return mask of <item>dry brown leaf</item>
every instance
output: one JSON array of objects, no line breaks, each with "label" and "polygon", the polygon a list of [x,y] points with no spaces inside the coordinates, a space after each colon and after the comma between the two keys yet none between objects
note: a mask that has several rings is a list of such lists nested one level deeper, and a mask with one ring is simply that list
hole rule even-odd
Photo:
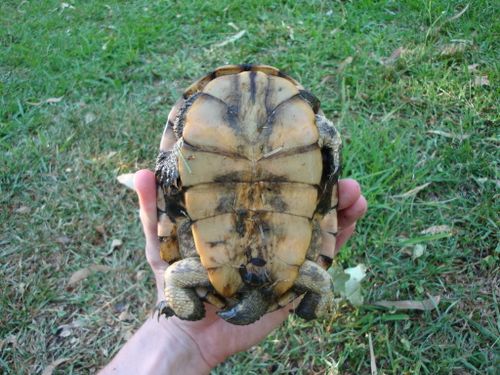
[{"label": "dry brown leaf", "polygon": [[437,226],[432,226],[425,229],[420,232],[422,234],[434,234],[447,232],[451,232],[452,230],[450,226],[446,225],[435,225]]},{"label": "dry brown leaf", "polygon": [[65,362],[69,361],[72,358],[65,357],[67,358],[61,358],[54,361],[49,365],[46,367],[42,373],[42,375],[52,375],[52,374],[56,368],[58,366]]},{"label": "dry brown leaf", "polygon": [[103,236],[105,237],[107,235],[106,232],[105,226],[101,224],[101,225],[96,226],[95,229],[95,230]]},{"label": "dry brown leaf", "polygon": [[429,296],[429,299],[424,300],[420,301],[407,300],[399,301],[389,301],[383,300],[372,303],[375,305],[398,310],[418,310],[427,311],[435,309],[438,305],[440,301],[441,296]]},{"label": "dry brown leaf", "polygon": [[100,265],[98,264],[96,265],[91,265],[88,267],[79,270],[73,273],[70,278],[66,286],[66,288],[70,289],[78,283],[86,278],[90,275],[95,272],[106,272],[112,270],[112,268],[108,266],[104,265]]},{"label": "dry brown leaf", "polygon": [[395,63],[401,56],[406,50],[402,47],[398,47],[398,48],[394,50],[390,56],[390,57],[383,59],[382,60],[382,64],[388,66],[386,65],[391,65]]},{"label": "dry brown leaf", "polygon": [[408,191],[402,194],[393,196],[393,197],[398,198],[406,198],[412,196],[414,196],[427,187],[431,184],[431,182],[427,182],[429,183],[426,183]]},{"label": "dry brown leaf", "polygon": [[351,56],[349,56],[341,62],[338,66],[337,69],[337,73],[339,73],[339,74],[343,72],[347,66],[351,64],[353,60],[353,57]]},{"label": "dry brown leaf", "polygon": [[482,76],[476,76],[473,83],[475,87],[476,86],[490,86],[490,84],[488,76],[484,75]]}]

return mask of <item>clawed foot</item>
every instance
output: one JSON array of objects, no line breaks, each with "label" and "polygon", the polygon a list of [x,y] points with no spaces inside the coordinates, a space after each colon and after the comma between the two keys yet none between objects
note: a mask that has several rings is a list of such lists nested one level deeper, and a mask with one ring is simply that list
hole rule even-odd
[{"label": "clawed foot", "polygon": [[157,318],[159,322],[159,320],[161,315],[165,315],[166,319],[174,315],[174,311],[170,308],[165,300],[161,300],[155,307],[152,314],[153,318],[157,312]]}]

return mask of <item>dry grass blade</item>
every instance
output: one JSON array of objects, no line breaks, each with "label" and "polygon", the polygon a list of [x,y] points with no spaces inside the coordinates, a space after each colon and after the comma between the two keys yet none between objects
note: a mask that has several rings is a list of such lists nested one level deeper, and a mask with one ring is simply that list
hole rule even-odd
[{"label": "dry grass blade", "polygon": [[422,185],[416,187],[402,194],[393,196],[395,198],[405,198],[409,197],[414,196],[427,187],[432,183],[430,182],[429,182]]},{"label": "dry grass blade", "polygon": [[467,4],[463,9],[448,19],[448,21],[453,21],[461,17],[468,9],[470,4]]},{"label": "dry grass blade", "polygon": [[247,31],[245,30],[243,30],[231,36],[225,40],[219,43],[213,45],[213,47],[222,47],[226,46],[226,45],[234,42],[241,38],[245,35]]},{"label": "dry grass blade", "polygon": [[373,305],[380,306],[392,309],[401,310],[418,310],[427,311],[431,310],[436,309],[440,301],[441,296],[429,296],[429,299],[424,300],[420,301],[407,300],[399,301],[389,301],[385,300],[374,302]]},{"label": "dry grass blade", "polygon": [[464,140],[470,137],[471,136],[467,134],[459,135],[454,133],[446,132],[439,130],[430,130],[426,132],[428,133],[426,134],[430,134],[442,136],[448,138],[455,139]]},{"label": "dry grass blade", "polygon": [[338,66],[337,71],[339,74],[343,72],[347,66],[349,66],[353,61],[353,57],[351,56],[349,56],[341,62]]},{"label": "dry grass blade", "polygon": [[39,106],[43,104],[47,104],[58,103],[62,101],[63,97],[63,96],[59,97],[53,97],[37,102],[27,102],[27,104],[35,106]]},{"label": "dry grass blade", "polygon": [[377,375],[377,371],[376,360],[374,353],[373,345],[371,335],[371,333],[369,333],[368,336],[369,342],[370,360],[371,375]]},{"label": "dry grass blade", "polygon": [[452,228],[450,226],[446,225],[435,225],[437,226],[432,226],[425,229],[420,232],[422,234],[433,234],[451,232],[452,230]]}]

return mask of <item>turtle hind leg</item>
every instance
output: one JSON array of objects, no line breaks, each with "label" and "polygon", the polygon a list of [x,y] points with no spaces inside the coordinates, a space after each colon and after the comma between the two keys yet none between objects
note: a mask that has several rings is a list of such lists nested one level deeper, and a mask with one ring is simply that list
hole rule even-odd
[{"label": "turtle hind leg", "polygon": [[165,285],[164,290],[168,313],[168,308],[172,311],[174,315],[183,320],[201,320],[205,315],[205,308],[202,301],[196,291],[196,287],[209,287],[210,285],[207,272],[201,263],[199,258],[192,258],[184,259],[176,262],[168,267],[164,274]]},{"label": "turtle hind leg", "polygon": [[299,270],[299,275],[294,284],[294,289],[299,292],[304,293],[304,297],[295,311],[295,313],[305,320],[312,320],[327,313],[330,307],[333,303],[333,294],[331,286],[331,276],[319,265],[311,260],[306,260]]},{"label": "turtle hind leg", "polygon": [[262,317],[266,312],[269,306],[269,300],[266,296],[266,292],[259,289],[252,289],[245,293],[242,299],[237,304],[230,308],[222,311],[216,312],[220,317],[230,323],[237,325],[247,325],[253,323]]}]

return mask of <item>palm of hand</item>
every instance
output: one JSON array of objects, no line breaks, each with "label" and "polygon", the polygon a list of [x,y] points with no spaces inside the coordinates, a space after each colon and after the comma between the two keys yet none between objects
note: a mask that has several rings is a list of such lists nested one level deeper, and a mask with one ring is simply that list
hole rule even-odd
[{"label": "palm of hand", "polygon": [[[206,317],[198,322],[183,321],[175,317],[167,319],[170,326],[166,329],[176,329],[196,346],[206,363],[212,367],[231,354],[244,350],[259,342],[284,321],[289,314],[289,307],[267,314],[255,323],[245,326],[236,326],[225,321],[215,314],[216,310],[213,306],[206,304]],[[156,199],[156,184],[154,175],[151,171],[143,170],[136,173],[134,182],[135,188],[139,196],[141,220],[146,238],[146,257],[155,275],[159,300],[163,299],[163,274],[168,264],[161,259],[159,253],[159,243],[157,238]],[[336,249],[332,249],[332,257],[337,253],[339,248],[354,232],[356,220],[362,217],[367,207],[365,198],[361,195],[359,186],[356,181],[347,179],[339,181],[339,226],[341,230],[337,238]]]}]

